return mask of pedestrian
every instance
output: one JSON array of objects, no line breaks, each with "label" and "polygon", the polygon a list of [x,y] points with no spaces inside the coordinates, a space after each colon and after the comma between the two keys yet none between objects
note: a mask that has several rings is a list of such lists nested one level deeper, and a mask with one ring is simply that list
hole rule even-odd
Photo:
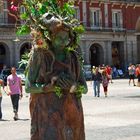
[{"label": "pedestrian", "polygon": [[0,121],[2,118],[2,109],[1,105],[2,101],[2,87],[4,92],[5,92],[4,85],[4,83],[2,79],[0,79]]},{"label": "pedestrian", "polygon": [[140,64],[138,64],[136,70],[136,75],[138,79],[138,81],[137,86],[140,87]]},{"label": "pedestrian", "polygon": [[117,68],[114,66],[112,68],[112,76],[113,78],[117,78],[118,76]]},{"label": "pedestrian", "polygon": [[105,97],[107,97],[108,87],[109,82],[109,78],[106,71],[104,70],[102,73],[102,83],[104,91]]},{"label": "pedestrian", "polygon": [[10,74],[7,78],[7,81],[8,95],[10,95],[13,108],[14,116],[14,120],[18,120],[18,113],[19,103],[19,99],[22,98],[23,94],[22,93],[22,87],[21,78],[17,76],[16,72],[16,68],[14,67],[12,67],[11,70],[11,76]]},{"label": "pedestrian", "polygon": [[108,64],[105,69],[107,73],[107,74],[109,77],[111,83],[113,83],[112,78],[112,69]]},{"label": "pedestrian", "polygon": [[94,94],[95,98],[96,96],[99,97],[100,97],[100,85],[102,77],[100,71],[99,73],[99,69],[97,66],[94,74],[93,72],[92,75],[93,84]]},{"label": "pedestrian", "polygon": [[135,80],[135,66],[131,64],[130,64],[128,68],[129,78],[129,86],[131,82],[131,79],[133,81],[133,85],[136,86],[135,83],[134,78]]}]

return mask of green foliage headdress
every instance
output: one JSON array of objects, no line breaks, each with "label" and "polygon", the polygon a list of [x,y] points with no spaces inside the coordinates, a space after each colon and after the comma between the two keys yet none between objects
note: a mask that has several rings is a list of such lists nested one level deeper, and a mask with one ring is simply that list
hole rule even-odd
[{"label": "green foliage headdress", "polygon": [[[20,15],[20,19],[24,21],[24,23],[22,26],[18,27],[17,33],[18,35],[22,35],[27,34],[31,32],[31,30],[35,30],[40,31],[45,38],[49,40],[50,39],[50,35],[53,31],[54,32],[61,27],[63,27],[69,29],[71,36],[72,37],[76,39],[73,39],[73,44],[77,44],[78,39],[78,35],[81,33],[83,33],[84,29],[83,27],[78,20],[74,18],[75,11],[73,6],[74,2],[72,0],[64,3],[64,4],[57,0],[23,0],[23,1],[20,6],[25,8],[25,12]],[[71,47],[73,46],[74,47],[72,44]]]}]

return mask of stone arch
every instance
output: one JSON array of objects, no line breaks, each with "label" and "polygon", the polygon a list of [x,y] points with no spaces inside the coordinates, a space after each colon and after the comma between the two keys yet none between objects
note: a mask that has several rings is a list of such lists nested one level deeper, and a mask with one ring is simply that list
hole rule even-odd
[{"label": "stone arch", "polygon": [[103,50],[103,49],[101,45],[98,43],[94,43],[90,45],[89,52],[90,56],[89,54],[89,58],[91,66],[91,67],[94,66],[98,66],[104,63],[103,59],[104,61],[103,57],[104,59]]},{"label": "stone arch", "polygon": [[7,44],[3,42],[0,42],[0,68],[1,70],[3,66],[6,65],[8,68],[10,65],[10,52],[9,48]]},{"label": "stone arch", "polygon": [[21,46],[19,51],[20,55],[20,61],[22,56],[22,55],[26,53],[29,53],[31,49],[31,42],[25,42],[20,45]]}]

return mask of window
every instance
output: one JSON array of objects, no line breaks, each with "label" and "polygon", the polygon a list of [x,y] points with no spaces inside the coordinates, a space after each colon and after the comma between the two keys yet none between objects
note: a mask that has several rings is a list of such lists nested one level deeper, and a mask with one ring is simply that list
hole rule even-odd
[{"label": "window", "polygon": [[97,27],[97,28],[101,26],[101,13],[100,9],[91,9],[90,12],[90,23],[91,27]]},{"label": "window", "polygon": [[20,12],[21,14],[26,12],[25,9],[25,7],[23,6],[20,7]]},{"label": "window", "polygon": [[112,13],[112,27],[115,28],[122,28],[122,14],[120,10],[114,10]]},{"label": "window", "polygon": [[77,7],[75,7],[75,18],[79,20],[80,20],[80,9]]},{"label": "window", "polygon": [[[21,6],[20,9],[20,14],[26,13],[25,7],[23,6]],[[25,21],[23,20],[20,21],[21,24],[25,24]]]},{"label": "window", "polygon": [[0,19],[0,24],[4,24],[8,22],[8,18],[7,9],[7,1],[4,1],[2,5],[1,3]]}]

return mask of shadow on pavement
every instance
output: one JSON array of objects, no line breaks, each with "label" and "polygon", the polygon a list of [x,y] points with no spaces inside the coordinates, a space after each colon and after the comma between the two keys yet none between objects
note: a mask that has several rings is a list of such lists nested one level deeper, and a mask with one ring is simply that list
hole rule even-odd
[{"label": "shadow on pavement", "polygon": [[126,96],[123,98],[140,98],[140,96],[136,95],[138,96]]},{"label": "shadow on pavement", "polygon": [[31,119],[22,119],[20,118],[16,121],[27,121]]},{"label": "shadow on pavement", "polygon": [[0,120],[1,121],[9,121],[11,120],[1,119]]}]

